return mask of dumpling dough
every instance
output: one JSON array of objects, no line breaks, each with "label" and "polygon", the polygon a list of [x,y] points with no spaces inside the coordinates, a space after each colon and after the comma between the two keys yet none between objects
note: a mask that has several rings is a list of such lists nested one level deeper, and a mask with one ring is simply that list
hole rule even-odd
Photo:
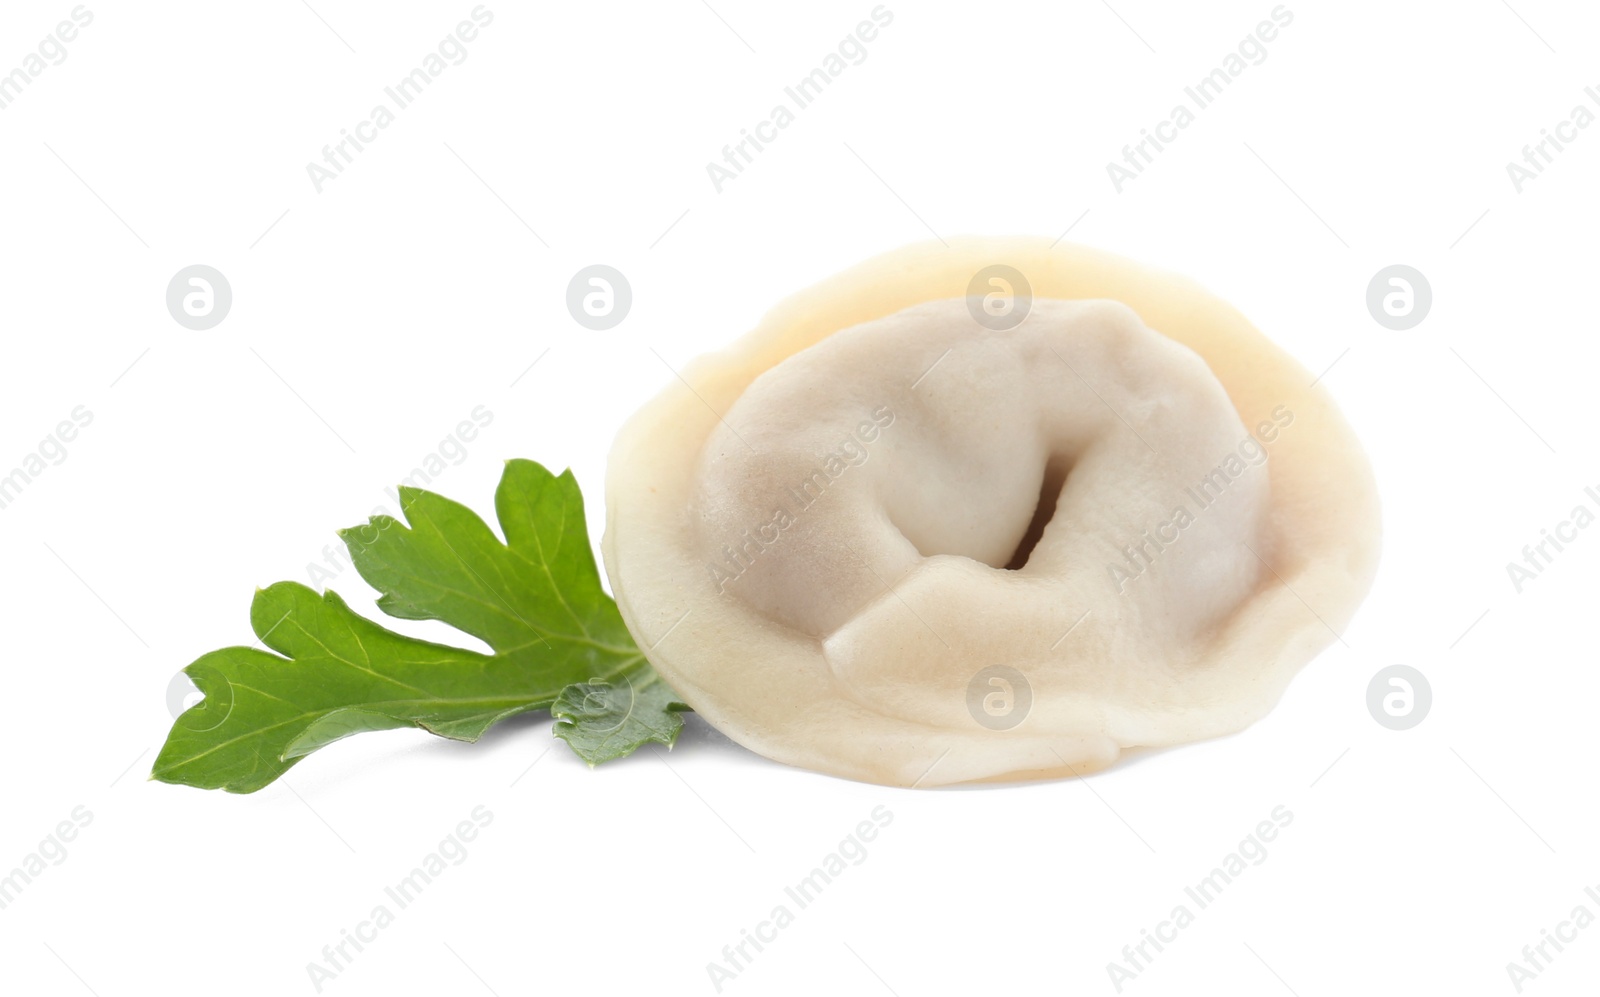
[{"label": "dumpling dough", "polygon": [[[1240,730],[1269,711],[1294,673],[1342,630],[1369,586],[1378,555],[1378,503],[1366,457],[1324,390],[1235,311],[1189,282],[1087,249],[1032,240],[965,240],[911,247],[873,260],[788,300],[731,349],[699,359],[621,430],[610,460],[603,555],[622,615],[651,662],[689,704],[737,742],[787,764],[901,787],[1080,774],[1111,764],[1125,746],[1175,744]],[[1017,268],[1032,286],[1032,306],[1016,327],[999,331],[977,321],[966,297],[974,273],[996,263]]]}]

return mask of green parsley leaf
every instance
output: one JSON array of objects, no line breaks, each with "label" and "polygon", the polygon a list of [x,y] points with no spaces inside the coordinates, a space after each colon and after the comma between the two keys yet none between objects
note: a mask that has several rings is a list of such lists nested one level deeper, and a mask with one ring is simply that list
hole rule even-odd
[{"label": "green parsley leaf", "polygon": [[413,726],[456,740],[474,741],[502,718],[558,705],[558,732],[590,765],[626,755],[649,741],[672,745],[682,725],[680,704],[634,643],[611,598],[604,593],[588,541],[581,494],[570,471],[557,476],[530,460],[509,461],[496,493],[496,510],[507,541],[503,544],[480,518],[463,506],[418,488],[400,489],[406,524],[385,515],[340,533],[361,576],[382,594],[378,606],[397,618],[438,620],[484,641],[494,653],[486,654],[400,635],[353,612],[335,592],[319,594],[299,583],[281,582],[255,593],[250,619],[260,647],[233,647],[206,654],[185,669],[206,698],[177,719],[153,766],[153,779],[247,794],[268,785],[309,753],[353,733]]},{"label": "green parsley leaf", "polygon": [[556,720],[554,734],[567,741],[574,751],[592,766],[630,754],[646,742],[653,741],[672,746],[684,725],[680,713],[687,709],[653,669],[646,665],[624,672],[614,680],[574,684],[564,689],[550,709]]}]

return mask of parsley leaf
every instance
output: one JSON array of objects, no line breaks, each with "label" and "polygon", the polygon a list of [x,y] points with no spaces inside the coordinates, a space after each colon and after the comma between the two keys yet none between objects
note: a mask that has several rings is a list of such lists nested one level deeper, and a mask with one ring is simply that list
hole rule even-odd
[{"label": "parsley leaf", "polygon": [[567,741],[576,753],[591,765],[628,755],[649,740],[672,746],[683,724],[679,713],[688,709],[652,668],[645,666],[622,672],[616,680],[575,684],[565,688],[551,707],[551,713],[556,719],[554,734]]},{"label": "parsley leaf", "polygon": [[557,476],[530,460],[509,461],[495,496],[505,544],[467,507],[417,488],[400,489],[406,524],[385,515],[340,533],[361,576],[382,594],[377,605],[394,618],[438,620],[486,642],[491,655],[400,635],[353,612],[338,595],[285,581],[256,592],[250,619],[260,647],[232,647],[206,654],[185,669],[206,698],[178,718],[154,764],[153,779],[246,794],[261,789],[313,751],[350,734],[411,726],[469,742],[506,717],[555,706],[558,734],[591,765],[626,755],[651,740],[671,746],[682,726],[681,705],[633,642],[611,598],[604,593],[589,545],[581,495],[570,471]]}]

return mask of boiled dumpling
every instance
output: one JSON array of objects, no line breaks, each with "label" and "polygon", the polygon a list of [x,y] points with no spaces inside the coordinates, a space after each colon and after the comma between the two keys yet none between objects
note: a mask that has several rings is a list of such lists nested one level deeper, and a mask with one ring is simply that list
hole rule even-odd
[{"label": "boiled dumpling", "polygon": [[[775,760],[852,778],[903,786],[1080,774],[1111,764],[1126,746],[1175,744],[1237,731],[1267,713],[1295,672],[1342,630],[1369,586],[1378,555],[1378,505],[1367,459],[1324,389],[1233,310],[1187,281],[1083,248],[1026,240],[963,240],[908,248],[870,261],[790,299],[728,350],[699,359],[622,428],[609,461],[604,557],[618,605],[639,646],[682,698],[732,739]],[[1010,318],[997,321],[973,280],[999,266],[1027,289],[998,280]]]}]

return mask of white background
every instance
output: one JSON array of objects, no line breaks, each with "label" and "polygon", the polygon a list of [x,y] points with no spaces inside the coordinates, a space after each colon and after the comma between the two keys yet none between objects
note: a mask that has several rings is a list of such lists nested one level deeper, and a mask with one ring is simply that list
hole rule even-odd
[{"label": "white background", "polygon": [[[754,994],[1115,994],[1106,970],[1279,804],[1295,816],[1270,849],[1123,991],[1136,994],[1515,994],[1505,967],[1600,885],[1594,798],[1597,528],[1587,531],[1519,595],[1505,569],[1600,484],[1594,429],[1599,127],[1590,128],[1519,194],[1505,168],[1600,85],[1600,19],[1591,5],[1525,0],[1425,4],[1292,2],[1293,26],[1120,195],[1105,170],[1270,13],[1272,2],[888,4],[895,20],[808,110],[719,194],[705,170],[870,14],[871,0],[492,4],[494,23],[320,195],[305,170],[470,13],[473,3],[92,4],[94,23],[0,115],[0,279],[4,345],[0,470],[11,469],[80,404],[95,421],[0,517],[5,632],[0,873],[22,859],[79,805],[94,821],[0,916],[0,987],[25,994],[313,994],[306,970],[478,804],[495,815],[462,864],[440,877],[324,993],[715,993],[706,970],[879,804],[894,822],[724,993]],[[970,790],[900,792],[769,764],[692,720],[677,748],[589,770],[533,718],[507,724],[473,746],[406,731],[361,736],[317,754],[269,789],[245,798],[145,781],[166,727],[168,680],[203,651],[248,641],[253,586],[296,578],[480,404],[495,420],[434,487],[487,512],[504,457],[575,469],[599,537],[605,457],[615,428],[692,357],[743,333],[776,300],[861,258],[936,234],[1062,234],[1199,278],[1325,379],[1369,448],[1384,499],[1385,555],[1374,591],[1345,636],[1299,675],[1275,713],[1236,737],[1135,757],[1089,780]],[[596,261],[620,268],[633,284],[633,312],[608,333],[581,329],[564,309],[567,279]],[[1433,712],[1413,731],[1383,730],[1365,710],[1367,680],[1394,662],[1419,667],[1433,683]],[[1382,329],[1364,307],[1367,280],[1391,262],[1418,267],[1433,285],[1433,312],[1412,331]],[[181,328],[163,306],[168,279],[191,263],[214,265],[232,281],[233,312],[207,333]],[[0,73],[18,66],[74,5],[30,1],[0,7]],[[1600,926],[1589,927],[1526,992],[1576,995],[1600,976]],[[330,584],[372,615],[371,591],[348,569]],[[403,631],[450,639],[444,626],[387,622]]]}]

